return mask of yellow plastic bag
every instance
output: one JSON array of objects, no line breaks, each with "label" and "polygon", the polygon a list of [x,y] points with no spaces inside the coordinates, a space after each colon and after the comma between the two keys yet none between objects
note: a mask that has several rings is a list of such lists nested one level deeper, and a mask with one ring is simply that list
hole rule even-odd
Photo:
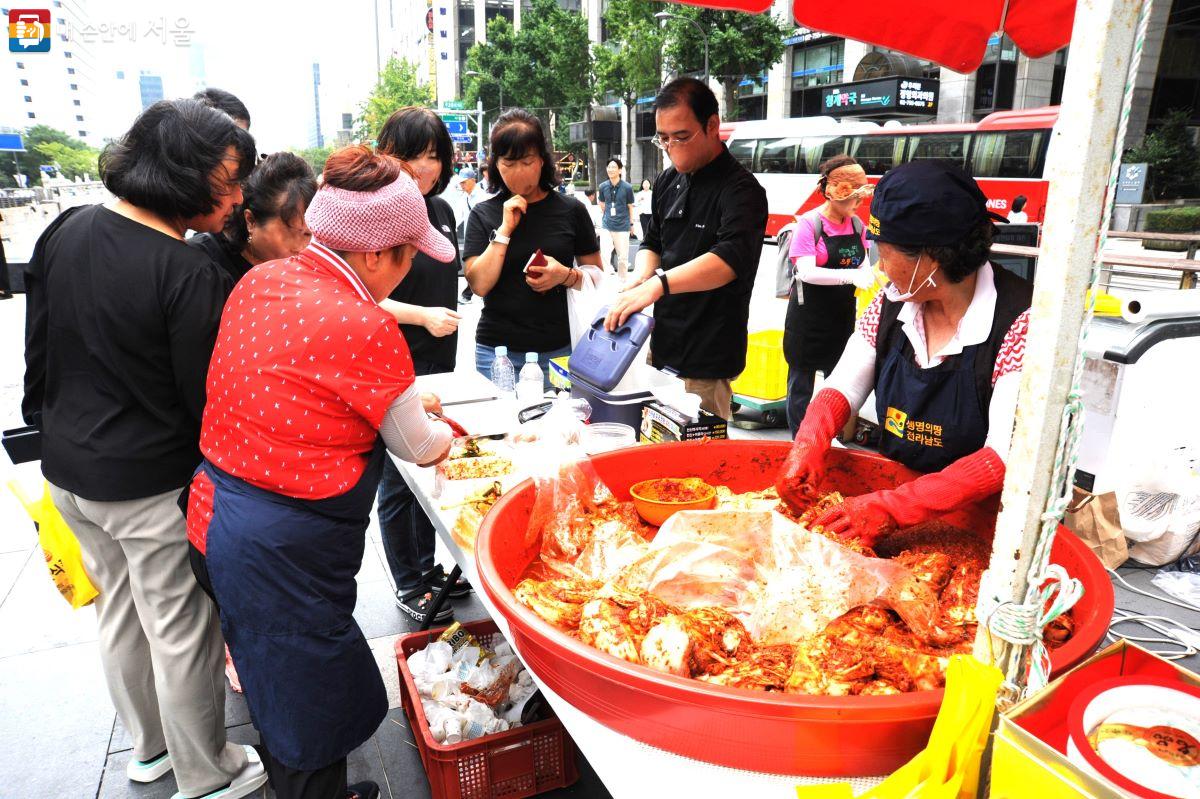
[{"label": "yellow plastic bag", "polygon": [[16,480],[10,480],[7,484],[37,525],[40,545],[51,575],[59,591],[72,607],[77,609],[92,603],[99,593],[86,573],[78,540],[53,503],[48,485],[45,485],[41,499],[35,502],[28,498]]},{"label": "yellow plastic bag", "polygon": [[[977,793],[982,755],[988,738],[995,709],[997,691],[1002,681],[1002,674],[996,667],[984,664],[969,655],[955,655],[947,667],[945,695],[926,748],[875,788],[862,795],[861,799],[973,799]],[[817,799],[811,788],[801,787],[796,788],[799,799]],[[830,786],[819,786],[828,791]]]},{"label": "yellow plastic bag", "polygon": [[887,284],[887,279],[876,266],[873,270],[876,278],[875,283],[867,289],[856,288],[854,294],[856,302],[855,318],[860,318],[876,297],[884,288]]}]

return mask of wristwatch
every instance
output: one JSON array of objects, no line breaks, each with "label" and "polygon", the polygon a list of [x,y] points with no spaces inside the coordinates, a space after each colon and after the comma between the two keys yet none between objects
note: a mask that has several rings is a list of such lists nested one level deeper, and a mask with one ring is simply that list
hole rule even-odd
[{"label": "wristwatch", "polygon": [[490,237],[490,241],[504,245],[508,245],[511,239],[507,236],[499,233],[497,230],[492,230]]},{"label": "wristwatch", "polygon": [[655,274],[659,279],[663,288],[663,296],[668,296],[671,294],[666,271],[660,267],[655,269]]}]

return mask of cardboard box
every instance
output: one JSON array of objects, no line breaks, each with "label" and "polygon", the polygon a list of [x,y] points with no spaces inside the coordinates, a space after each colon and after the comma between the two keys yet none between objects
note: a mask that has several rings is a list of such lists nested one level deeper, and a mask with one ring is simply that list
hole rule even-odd
[{"label": "cardboard box", "polygon": [[1085,772],[1069,761],[1065,755],[1068,735],[1067,718],[1072,702],[1080,690],[1098,680],[1127,675],[1143,675],[1177,680],[1187,685],[1200,686],[1200,677],[1124,640],[1107,647],[1051,683],[1047,687],[1001,714],[994,739],[990,796],[994,799],[1108,799],[1130,796],[1108,780]]},{"label": "cardboard box", "polygon": [[693,420],[675,409],[656,400],[649,400],[643,406],[640,433],[640,440],[644,442],[654,442],[687,441],[705,439],[727,439],[727,421],[701,409],[698,419]]}]

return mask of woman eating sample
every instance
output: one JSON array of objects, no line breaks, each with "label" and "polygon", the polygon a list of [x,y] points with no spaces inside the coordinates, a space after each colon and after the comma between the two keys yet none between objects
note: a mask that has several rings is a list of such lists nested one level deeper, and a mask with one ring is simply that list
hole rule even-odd
[{"label": "woman eating sample", "polygon": [[[201,444],[204,460],[192,480],[188,512],[188,538],[204,552],[223,628],[262,742],[263,759],[278,797],[338,797],[346,795],[346,755],[375,733],[389,705],[378,668],[353,613],[370,512],[386,451],[411,462],[432,465],[446,456],[452,435],[449,427],[426,416],[438,407],[436,398],[417,394],[408,348],[392,316],[377,305],[402,281],[417,250],[445,263],[453,260],[454,247],[430,225],[419,188],[401,162],[357,145],[335,152],[326,163],[324,181],[305,214],[314,241],[299,256],[259,265],[239,283],[227,302],[209,372]],[[349,790],[361,799],[377,796],[377,787],[360,783]]]},{"label": "woman eating sample", "polygon": [[[485,299],[476,335],[476,369],[489,379],[496,346],[505,345],[514,364],[523,364],[527,352],[536,352],[543,375],[549,375],[549,360],[571,353],[567,291],[579,291],[589,279],[595,285],[601,278],[598,236],[585,206],[553,190],[559,180],[540,119],[521,109],[515,108],[504,111],[491,130],[489,173],[497,194],[475,206],[468,220],[464,254],[466,279],[474,292]],[[545,266],[526,266],[539,249],[545,257]]]},{"label": "woman eating sample", "polygon": [[867,232],[879,249],[879,265],[891,282],[859,321],[840,361],[809,407],[777,484],[783,500],[796,511],[811,505],[824,473],[824,462],[833,436],[874,390],[881,429],[880,453],[926,475],[898,487],[851,498],[815,519],[814,524],[870,545],[899,527],[908,527],[996,493],[1002,488],[1014,419],[1033,286],[988,261],[994,227],[984,196],[973,179],[954,166],[919,160],[886,172],[875,190]]}]

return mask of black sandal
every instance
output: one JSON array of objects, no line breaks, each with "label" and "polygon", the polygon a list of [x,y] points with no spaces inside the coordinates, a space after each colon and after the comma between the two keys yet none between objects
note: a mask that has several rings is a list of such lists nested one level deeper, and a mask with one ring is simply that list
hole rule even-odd
[{"label": "black sandal", "polygon": [[[448,575],[441,564],[437,564],[424,578],[431,591],[436,592],[446,585],[448,579]],[[449,590],[449,598],[460,598],[470,593],[473,589],[469,582],[460,576]]]},{"label": "black sandal", "polygon": [[[419,623],[424,624],[429,616],[429,612],[433,605],[435,592],[425,587],[421,587],[403,595],[397,594],[396,603],[398,608]],[[453,617],[453,607],[446,601],[433,618],[434,623],[445,621]]]},{"label": "black sandal", "polygon": [[372,781],[364,781],[347,786],[347,799],[379,799],[380,791],[378,784]]}]

